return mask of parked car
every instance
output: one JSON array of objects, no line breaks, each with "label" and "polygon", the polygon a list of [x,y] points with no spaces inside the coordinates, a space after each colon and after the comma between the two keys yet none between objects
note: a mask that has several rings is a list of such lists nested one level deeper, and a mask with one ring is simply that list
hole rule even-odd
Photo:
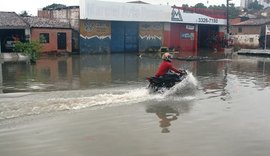
[{"label": "parked car", "polygon": [[12,51],[15,46],[15,42],[17,41],[13,41],[15,40],[11,37],[8,37],[5,41],[5,49],[8,51]]}]

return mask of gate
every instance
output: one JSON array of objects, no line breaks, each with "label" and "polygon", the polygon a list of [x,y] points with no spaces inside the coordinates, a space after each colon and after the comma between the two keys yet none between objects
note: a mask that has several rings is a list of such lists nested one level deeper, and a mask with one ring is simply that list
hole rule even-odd
[{"label": "gate", "polygon": [[111,45],[111,49],[112,53],[121,52],[137,52],[138,50],[138,23],[134,22],[112,22],[112,28]]}]

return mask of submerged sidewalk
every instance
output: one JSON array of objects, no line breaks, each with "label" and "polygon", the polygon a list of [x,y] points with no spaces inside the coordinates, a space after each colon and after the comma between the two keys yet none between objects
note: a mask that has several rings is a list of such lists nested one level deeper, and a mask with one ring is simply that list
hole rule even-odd
[{"label": "submerged sidewalk", "polygon": [[29,62],[30,58],[29,60],[29,57],[20,53],[16,53],[12,52],[14,53],[0,53],[0,62]]},{"label": "submerged sidewalk", "polygon": [[242,55],[247,55],[262,56],[270,56],[270,49],[242,49],[238,51],[237,54]]}]

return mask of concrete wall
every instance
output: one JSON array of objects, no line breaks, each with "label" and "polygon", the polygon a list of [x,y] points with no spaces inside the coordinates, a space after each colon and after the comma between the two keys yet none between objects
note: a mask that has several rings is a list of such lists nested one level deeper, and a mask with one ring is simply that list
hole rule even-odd
[{"label": "concrete wall", "polygon": [[259,35],[257,34],[251,34],[247,35],[235,35],[231,36],[233,37],[233,44],[237,46],[239,46],[243,48],[258,48],[259,46]]},{"label": "concrete wall", "polygon": [[40,33],[48,33],[49,35],[49,43],[43,43],[42,46],[43,44],[42,52],[55,52],[64,51],[62,50],[58,50],[57,45],[57,33],[66,33],[66,43],[67,47],[65,51],[66,52],[72,52],[72,41],[71,36],[72,38],[72,33],[71,29],[48,29],[36,28],[32,28],[31,31],[32,33],[31,40],[39,40],[40,38]]}]

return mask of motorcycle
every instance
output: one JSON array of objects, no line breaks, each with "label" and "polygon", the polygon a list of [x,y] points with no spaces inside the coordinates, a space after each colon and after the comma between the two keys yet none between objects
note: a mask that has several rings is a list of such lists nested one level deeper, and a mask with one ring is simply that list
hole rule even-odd
[{"label": "motorcycle", "polygon": [[175,85],[179,83],[184,80],[187,76],[187,73],[184,69],[183,72],[181,74],[175,73],[170,73],[166,74],[163,76],[158,77],[152,76],[154,77],[148,77],[147,79],[149,82],[148,89],[149,87],[150,91],[154,93],[157,92],[163,91],[163,89],[169,89],[173,87]]}]

